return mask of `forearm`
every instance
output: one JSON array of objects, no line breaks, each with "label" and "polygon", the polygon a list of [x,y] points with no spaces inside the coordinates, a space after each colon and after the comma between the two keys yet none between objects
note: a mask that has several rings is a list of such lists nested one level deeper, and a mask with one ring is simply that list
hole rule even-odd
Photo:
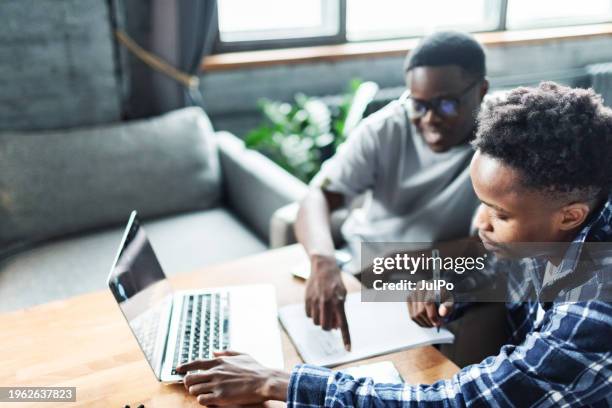
[{"label": "forearm", "polygon": [[286,401],[290,378],[290,374],[282,370],[271,370],[267,381],[262,390],[262,397],[266,400]]},{"label": "forearm", "polygon": [[334,257],[334,247],[331,229],[330,218],[331,208],[322,190],[317,188],[312,188],[301,204],[295,226],[295,231],[297,239],[303,246],[310,258],[317,257]]}]

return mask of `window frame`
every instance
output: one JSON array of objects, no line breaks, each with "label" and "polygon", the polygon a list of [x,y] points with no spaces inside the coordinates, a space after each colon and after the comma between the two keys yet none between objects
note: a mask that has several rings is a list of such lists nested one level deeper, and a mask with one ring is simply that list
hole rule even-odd
[{"label": "window frame", "polygon": [[[419,36],[414,35],[410,36],[398,36],[381,39],[365,39],[357,41],[350,41],[347,35],[346,16],[347,0],[322,0],[325,1],[336,1],[339,13],[338,18],[338,32],[332,35],[316,36],[293,38],[262,40],[228,41],[221,41],[220,36],[219,24],[217,15],[215,40],[212,54],[221,54],[246,51],[259,51],[331,45],[351,44],[368,42],[387,41],[418,38]],[[550,26],[531,25],[524,27],[508,29],[507,24],[508,0],[497,0],[498,4],[499,15],[497,25],[491,29],[478,31],[470,31],[473,33],[484,33],[510,31],[544,28],[580,26],[587,24],[603,24],[612,22],[612,15],[606,20],[600,20],[590,23],[582,21],[576,21],[575,23]]]},{"label": "window frame", "polygon": [[347,42],[346,31],[346,0],[322,0],[325,1],[336,1],[338,12],[338,31],[336,34],[328,35],[312,36],[278,39],[231,41],[227,42],[221,41],[221,38],[217,12],[216,33],[213,49],[213,54],[245,51],[266,50],[287,48],[342,44]]}]

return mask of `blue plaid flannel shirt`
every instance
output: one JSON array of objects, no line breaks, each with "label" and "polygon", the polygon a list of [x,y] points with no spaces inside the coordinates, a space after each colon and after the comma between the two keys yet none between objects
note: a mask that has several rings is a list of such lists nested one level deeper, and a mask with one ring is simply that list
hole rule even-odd
[{"label": "blue plaid flannel shirt", "polygon": [[[612,407],[612,302],[597,300],[569,301],[561,297],[552,302],[540,303],[545,311],[544,318],[536,325],[537,301],[507,303],[508,314],[514,333],[508,344],[502,347],[498,355],[489,357],[480,363],[465,367],[450,379],[438,381],[431,385],[379,384],[368,378],[356,379],[349,375],[310,365],[297,365],[292,372],[287,396],[288,408],[335,407],[485,407],[491,406],[510,407]],[[601,211],[578,235],[574,241],[579,249],[583,242],[612,242],[612,202],[609,198]],[[611,290],[609,281],[595,276],[575,289],[581,293],[591,293]],[[580,250],[568,252],[556,271],[552,281],[567,275],[577,263]],[[527,263],[526,272],[540,279],[544,274],[545,262],[534,259]]]}]

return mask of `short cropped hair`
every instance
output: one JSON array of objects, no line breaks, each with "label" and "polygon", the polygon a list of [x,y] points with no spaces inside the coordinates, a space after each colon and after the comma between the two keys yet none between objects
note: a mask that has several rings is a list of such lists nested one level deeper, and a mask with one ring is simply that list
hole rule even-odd
[{"label": "short cropped hair", "polygon": [[591,89],[581,89],[562,86],[552,82],[543,82],[537,87],[520,87],[510,91],[508,95],[485,104],[479,115],[479,124],[473,146],[484,153],[519,171],[524,187],[569,195],[575,199],[594,200],[610,193],[612,182],[612,110],[602,105],[602,98]]},{"label": "short cropped hair", "polygon": [[466,73],[475,77],[484,77],[486,73],[485,55],[482,47],[479,42],[470,35],[466,33],[455,31],[441,31],[423,38],[419,43],[416,48],[409,52],[404,63],[404,70],[406,74],[415,67],[426,66],[434,66],[455,65],[461,67]]}]

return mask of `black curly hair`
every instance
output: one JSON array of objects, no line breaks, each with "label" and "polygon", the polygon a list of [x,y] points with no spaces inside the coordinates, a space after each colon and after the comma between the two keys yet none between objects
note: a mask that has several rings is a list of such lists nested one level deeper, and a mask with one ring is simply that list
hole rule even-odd
[{"label": "black curly hair", "polygon": [[488,155],[519,171],[524,187],[535,189],[569,198],[590,201],[596,200],[609,193],[612,185],[612,111],[602,105],[602,98],[591,89],[579,89],[562,86],[552,82],[543,82],[537,87],[520,87],[511,91],[505,96],[486,103],[478,117],[479,123],[476,136],[472,143],[475,148]]}]

